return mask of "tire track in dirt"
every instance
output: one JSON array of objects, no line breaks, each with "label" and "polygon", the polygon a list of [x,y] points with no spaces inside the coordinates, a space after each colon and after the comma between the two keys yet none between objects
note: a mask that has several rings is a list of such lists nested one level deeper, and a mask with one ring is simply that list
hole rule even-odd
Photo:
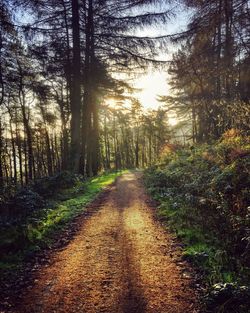
[{"label": "tire track in dirt", "polygon": [[51,265],[42,269],[37,276],[34,287],[27,292],[20,306],[16,308],[15,313],[50,313],[55,312],[62,313],[102,313],[190,313],[198,312],[196,308],[196,295],[190,286],[191,280],[182,276],[182,268],[176,264],[178,259],[171,236],[154,220],[152,210],[147,203],[147,197],[135,174],[129,173],[120,177],[108,195],[99,206],[99,209],[84,222],[78,233],[65,249],[54,254]]}]

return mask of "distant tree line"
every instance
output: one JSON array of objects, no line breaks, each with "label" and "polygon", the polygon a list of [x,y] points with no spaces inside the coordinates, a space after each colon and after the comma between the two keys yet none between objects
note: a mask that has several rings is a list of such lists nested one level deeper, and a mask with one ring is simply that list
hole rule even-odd
[{"label": "distant tree line", "polygon": [[143,114],[133,107],[133,114],[125,111],[105,108],[104,97],[123,97],[131,92],[131,88],[121,77],[131,71],[141,70],[150,63],[154,63],[157,51],[166,44],[166,38],[141,37],[134,35],[137,29],[151,24],[164,23],[168,18],[170,13],[168,9],[151,10],[153,4],[157,9],[161,1],[109,0],[0,0],[0,184],[10,183],[24,185],[35,179],[46,175],[50,176],[61,170],[67,170],[87,176],[96,175],[100,169],[142,166],[152,163],[156,156],[164,139],[166,127],[161,110]]},{"label": "distant tree line", "polygon": [[192,137],[195,142],[206,142],[220,137],[227,129],[234,128],[249,131],[250,119],[250,14],[249,0],[214,0],[206,1],[182,0],[187,8],[194,10],[186,33],[182,33],[175,41],[182,47],[174,54],[169,71],[172,78],[171,83],[175,95],[171,97],[162,97],[162,101],[166,103],[169,110],[175,110],[179,116],[190,120],[192,125]]},{"label": "distant tree line", "polygon": [[170,134],[167,122],[166,110],[159,109],[144,112],[139,102],[135,101],[132,105],[131,109],[118,110],[108,106],[102,106],[101,111],[102,120],[101,122],[103,126],[101,133],[101,159],[104,168],[108,170],[112,168],[118,169],[121,168],[131,168],[135,167],[139,168],[149,166],[156,162],[166,142],[170,138]]}]

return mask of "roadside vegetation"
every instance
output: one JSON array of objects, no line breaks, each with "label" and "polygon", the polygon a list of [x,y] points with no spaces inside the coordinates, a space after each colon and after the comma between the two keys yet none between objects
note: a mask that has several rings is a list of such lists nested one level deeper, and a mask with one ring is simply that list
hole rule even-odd
[{"label": "roadside vegetation", "polygon": [[0,235],[0,276],[3,279],[8,276],[17,273],[27,261],[39,251],[50,247],[57,238],[57,237],[73,219],[83,212],[85,207],[107,186],[114,182],[116,178],[125,171],[107,173],[87,180],[81,176],[72,174],[68,172],[63,172],[52,177],[41,178],[30,185],[17,191],[13,189],[6,190],[1,196]]},{"label": "roadside vegetation", "polygon": [[159,201],[159,216],[164,219],[177,236],[184,244],[184,257],[194,264],[202,277],[208,289],[206,300],[206,305],[208,312],[248,312],[250,306],[249,299],[250,292],[248,287],[250,275],[249,263],[250,255],[250,206],[250,144],[249,137],[242,135],[238,130],[228,130],[221,139],[214,143],[183,148],[171,145],[166,148],[159,163],[145,171],[145,183],[152,196]]}]

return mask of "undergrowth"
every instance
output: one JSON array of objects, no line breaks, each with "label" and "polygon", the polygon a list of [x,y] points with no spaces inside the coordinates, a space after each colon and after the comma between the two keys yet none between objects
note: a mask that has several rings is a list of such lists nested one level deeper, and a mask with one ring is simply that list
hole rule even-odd
[{"label": "undergrowth", "polygon": [[22,268],[23,264],[27,260],[40,250],[50,246],[56,240],[57,234],[61,232],[75,217],[83,212],[86,205],[94,199],[102,189],[109,185],[119,176],[125,171],[107,173],[91,179],[85,180],[83,178],[74,176],[68,173],[62,173],[57,177],[44,178],[36,182],[28,188],[21,190],[12,196],[9,201],[9,216],[2,215],[0,220],[1,224],[0,237],[0,276],[3,278]]},{"label": "undergrowth", "polygon": [[241,297],[249,299],[250,293],[249,285],[250,273],[249,269],[250,227],[250,147],[249,138],[232,129],[222,137],[220,141],[210,145],[197,146],[189,148],[169,149],[162,158],[160,163],[145,171],[145,183],[152,196],[159,201],[159,216],[164,219],[180,240],[185,244],[184,257],[194,264],[207,285],[209,292],[206,300],[208,312],[249,312],[249,300],[244,302]]}]

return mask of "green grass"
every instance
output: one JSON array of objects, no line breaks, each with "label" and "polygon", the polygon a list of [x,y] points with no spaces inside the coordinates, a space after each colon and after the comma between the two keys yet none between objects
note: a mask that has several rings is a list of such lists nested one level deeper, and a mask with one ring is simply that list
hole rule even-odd
[{"label": "green grass", "polygon": [[[64,192],[64,197],[69,197],[67,200],[61,201],[56,204],[54,208],[48,210],[48,212],[44,219],[40,221],[40,224],[36,227],[30,227],[28,236],[31,242],[33,241],[50,239],[51,235],[58,229],[60,230],[63,226],[69,222],[82,212],[84,208],[88,204],[99,194],[102,189],[109,185],[113,183],[117,177],[124,173],[126,171],[121,171],[102,175],[89,180],[81,186],[81,185],[77,187],[79,190],[84,189],[83,194],[80,190],[77,194],[76,192],[76,188],[69,189]],[[72,196],[73,194],[73,198],[69,198]]]},{"label": "green grass", "polygon": [[106,187],[114,182],[117,177],[125,173],[127,171],[115,172],[107,173],[83,182],[77,182],[77,184],[71,188],[65,189],[56,194],[53,198],[49,200],[50,206],[43,210],[40,215],[26,224],[25,227],[17,226],[10,226],[0,233],[1,246],[6,245],[6,247],[14,247],[11,249],[7,248],[7,253],[1,256],[0,265],[0,274],[2,274],[17,270],[27,258],[35,252],[49,246],[53,243],[60,232],[77,216],[82,213],[87,205]]},{"label": "green grass", "polygon": [[250,275],[248,257],[248,233],[249,217],[247,208],[250,197],[248,186],[250,162],[248,146],[242,138],[242,145],[238,145],[238,138],[223,139],[210,145],[193,147],[193,149],[181,149],[163,156],[159,163],[146,170],[144,174],[144,182],[153,198],[159,202],[158,212],[160,217],[176,235],[179,240],[184,243],[184,257],[192,261],[203,275],[205,282],[211,286],[218,283],[227,283],[248,284]]},{"label": "green grass", "polygon": [[[196,224],[196,226],[192,225],[189,220],[191,216],[191,208],[189,208],[184,205],[177,208],[173,210],[173,205],[171,201],[163,201],[160,206],[158,213],[161,218],[166,221],[167,224],[170,228],[176,235],[178,239],[184,243],[184,247],[183,256],[201,269],[204,275],[205,274],[209,282],[211,278],[209,275],[213,276],[212,278],[214,279],[214,269],[218,267],[217,265],[216,254],[217,248],[215,243],[216,241],[212,234],[209,234]],[[218,272],[216,269],[216,275],[218,278]]]},{"label": "green grass", "polygon": [[163,199],[161,195],[155,191],[151,192],[151,193],[154,198],[160,202],[158,209],[158,215],[175,234],[180,241],[184,244],[183,253],[183,257],[195,266],[203,278],[206,283],[210,286],[217,282],[229,283],[233,283],[239,279],[238,274],[230,269],[227,252],[226,252],[216,236],[207,229],[203,229],[197,222],[193,223],[195,219],[194,212],[192,208],[183,203],[176,207],[173,205],[177,202],[178,195],[176,195],[170,199]]}]

